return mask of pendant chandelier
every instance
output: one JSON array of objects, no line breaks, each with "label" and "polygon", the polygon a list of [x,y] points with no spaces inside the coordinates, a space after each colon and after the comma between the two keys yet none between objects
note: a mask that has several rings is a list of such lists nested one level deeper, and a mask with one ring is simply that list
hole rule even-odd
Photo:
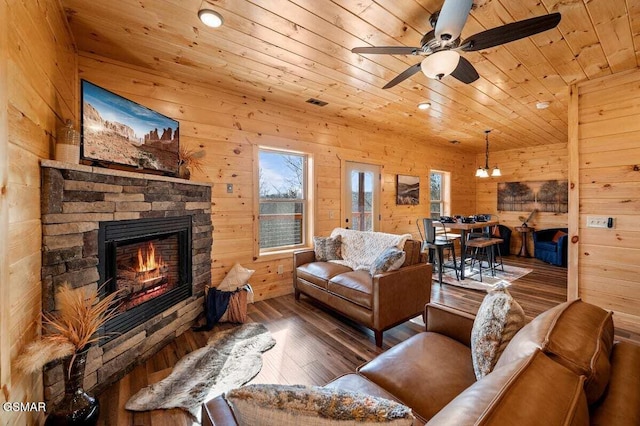
[{"label": "pendant chandelier", "polygon": [[[484,168],[480,167],[477,169],[475,175],[476,177],[485,178],[489,177],[489,168],[488,164],[489,156],[489,134],[491,130],[485,130],[486,147],[485,158],[485,164]],[[501,176],[501,171],[496,165],[491,172],[491,177],[497,177]]]}]

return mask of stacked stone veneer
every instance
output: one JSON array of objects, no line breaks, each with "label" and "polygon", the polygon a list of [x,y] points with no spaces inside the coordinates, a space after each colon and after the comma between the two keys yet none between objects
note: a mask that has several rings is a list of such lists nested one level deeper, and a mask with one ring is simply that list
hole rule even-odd
[{"label": "stacked stone veneer", "polygon": [[[204,287],[211,282],[212,225],[211,220],[211,185],[173,178],[43,160],[41,164],[42,176],[42,192],[41,203],[43,238],[42,243],[42,303],[44,313],[56,310],[55,293],[60,284],[67,282],[74,288],[96,288],[99,279],[98,266],[98,222],[105,221],[192,215],[192,296],[178,303],[171,308],[101,346],[93,345],[88,355],[84,387],[97,393],[120,378],[138,364],[188,329],[202,310]],[[45,366],[44,376],[45,400],[55,402],[61,399],[64,389],[62,366],[58,361]]]}]

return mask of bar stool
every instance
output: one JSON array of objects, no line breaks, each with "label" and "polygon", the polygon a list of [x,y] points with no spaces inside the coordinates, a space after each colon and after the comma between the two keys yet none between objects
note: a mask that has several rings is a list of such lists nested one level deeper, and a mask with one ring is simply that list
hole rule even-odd
[{"label": "bar stool", "polygon": [[443,260],[445,249],[450,250],[453,258],[453,268],[455,271],[457,281],[459,279],[454,240],[450,240],[446,239],[446,228],[444,228],[444,233],[445,239],[437,239],[433,220],[429,218],[422,218],[424,233],[423,235],[420,225],[420,219],[417,219],[416,223],[420,235],[423,241],[422,250],[424,251],[428,251],[430,260],[433,264],[433,258],[432,253],[435,252],[437,257],[438,276],[440,285],[442,285],[442,272],[444,267],[452,267],[446,265]]},{"label": "bar stool", "polygon": [[[502,271],[504,271],[502,260],[499,250],[499,244],[503,242],[503,240],[498,238],[489,238],[483,236],[475,238],[471,238],[466,242],[466,247],[472,249],[473,251],[471,258],[471,269],[473,269],[474,264],[477,260],[479,267],[480,282],[482,282],[482,264],[485,259],[492,276],[495,276],[496,256],[496,246],[500,257],[500,264],[502,268]],[[470,234],[471,237],[474,234]]]}]

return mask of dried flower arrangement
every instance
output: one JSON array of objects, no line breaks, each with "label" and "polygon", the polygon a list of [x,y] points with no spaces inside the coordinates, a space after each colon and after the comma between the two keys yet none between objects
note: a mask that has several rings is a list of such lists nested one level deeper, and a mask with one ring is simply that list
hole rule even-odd
[{"label": "dried flower arrangement", "polygon": [[204,150],[197,151],[190,149],[183,145],[179,146],[179,165],[183,165],[192,170],[196,170],[203,173],[204,172],[203,168],[204,164],[202,158],[205,154]]},{"label": "dried flower arrangement", "polygon": [[24,351],[16,360],[15,367],[25,372],[30,373],[40,371],[45,364],[52,361],[76,354],[87,348],[91,344],[102,338],[96,334],[100,327],[115,315],[118,307],[112,305],[119,292],[112,292],[100,300],[97,290],[73,289],[66,283],[59,287],[57,300],[59,309],[55,315],[48,315],[43,313],[43,324],[49,332],[38,340],[27,345]]}]

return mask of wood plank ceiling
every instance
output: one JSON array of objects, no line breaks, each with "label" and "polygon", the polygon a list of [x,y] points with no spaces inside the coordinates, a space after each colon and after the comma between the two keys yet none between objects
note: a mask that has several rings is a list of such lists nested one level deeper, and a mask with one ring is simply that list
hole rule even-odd
[{"label": "wood plank ceiling", "polygon": [[[462,33],[462,38],[510,22],[557,11],[562,14],[562,21],[556,29],[505,45],[464,55],[478,70],[481,78],[468,86],[448,76],[441,81],[430,80],[420,73],[391,89],[383,90],[381,86],[421,59],[413,56],[359,55],[349,52],[355,46],[382,45],[418,46],[422,35],[431,29],[428,17],[442,6],[442,0],[217,0],[209,3],[198,0],[62,0],[80,51],[98,55],[157,71],[179,80],[214,85],[223,90],[289,106],[353,125],[390,129],[400,137],[409,136],[441,143],[458,139],[464,148],[480,152],[484,150],[484,129],[493,129],[491,143],[492,151],[567,141],[568,84],[634,68],[640,63],[640,0],[477,0]],[[224,16],[225,25],[218,29],[207,28],[198,20],[197,11],[203,7],[213,8]],[[322,109],[303,102],[312,97],[328,102]],[[432,109],[420,112],[415,106],[422,101],[431,101]],[[550,101],[549,109],[537,110],[536,102]]]}]

